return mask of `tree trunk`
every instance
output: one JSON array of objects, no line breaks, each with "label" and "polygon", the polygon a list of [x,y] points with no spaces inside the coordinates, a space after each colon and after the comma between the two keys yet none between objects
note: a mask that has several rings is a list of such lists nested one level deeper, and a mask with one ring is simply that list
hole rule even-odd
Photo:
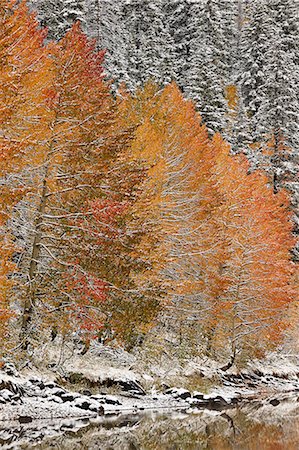
[{"label": "tree trunk", "polygon": [[28,346],[28,331],[34,309],[36,302],[36,280],[41,251],[42,231],[43,220],[46,207],[47,192],[48,190],[47,183],[48,165],[45,170],[39,206],[38,209],[34,232],[34,238],[32,246],[32,252],[30,260],[28,276],[29,287],[26,294],[23,313],[21,331],[21,339],[23,342],[23,347],[25,350]]},{"label": "tree trunk", "polygon": [[226,371],[230,369],[234,364],[236,356],[236,349],[234,349],[233,354],[232,353],[231,358],[229,362],[224,366],[219,369],[222,371]]}]

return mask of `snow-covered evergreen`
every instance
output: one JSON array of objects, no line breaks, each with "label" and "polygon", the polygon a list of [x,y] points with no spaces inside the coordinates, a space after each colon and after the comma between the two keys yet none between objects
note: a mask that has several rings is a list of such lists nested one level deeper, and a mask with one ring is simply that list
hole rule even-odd
[{"label": "snow-covered evergreen", "polygon": [[185,90],[188,96],[194,100],[210,133],[219,132],[225,133],[228,117],[227,102],[225,96],[225,88],[227,84],[230,72],[229,63],[229,50],[227,41],[223,31],[222,18],[217,0],[206,0],[200,3],[196,2],[191,5],[191,12],[193,19],[190,47],[190,66],[187,73]]},{"label": "snow-covered evergreen", "polygon": [[37,11],[37,15],[42,27],[47,27],[48,31],[48,37],[51,39],[58,39],[62,36],[64,28],[64,21],[62,16],[63,4],[63,0],[30,0],[29,3],[31,7]]},{"label": "snow-covered evergreen", "polygon": [[71,27],[74,22],[80,21],[82,28],[86,31],[86,7],[85,0],[63,0],[62,17],[63,23],[61,32],[64,34],[65,31]]},{"label": "snow-covered evergreen", "polygon": [[244,29],[242,40],[242,51],[243,63],[241,79],[242,95],[249,119],[253,143],[258,143],[263,146],[274,138],[274,151],[277,155],[279,146],[288,147],[288,152],[298,151],[299,139],[298,66],[296,59],[298,59],[298,33],[294,32],[298,24],[298,15],[290,0],[257,0],[252,2],[250,16]]},{"label": "snow-covered evergreen", "polygon": [[265,82],[268,75],[269,68],[265,59],[265,54],[267,54],[271,48],[272,25],[268,13],[268,9],[265,0],[254,0],[251,5],[248,17],[241,36],[241,53],[242,57],[241,80],[241,93],[250,123],[251,137],[252,142],[260,142],[262,136],[265,132],[266,122],[264,117],[261,117],[260,110],[266,99],[266,91]]},{"label": "snow-covered evergreen", "polygon": [[235,153],[244,153],[249,157],[250,153],[251,154],[249,145],[251,142],[251,138],[248,119],[242,95],[239,89],[236,92],[236,105],[233,112],[233,116],[231,120],[232,124],[232,129],[230,139],[232,147],[232,151]]},{"label": "snow-covered evergreen", "polygon": [[164,24],[168,28],[172,38],[174,47],[173,52],[173,68],[175,76],[175,80],[178,84],[180,88],[184,91],[188,83],[186,76],[190,68],[190,45],[192,30],[192,25],[194,18],[191,11],[191,5],[189,0],[162,0],[164,12]]},{"label": "snow-covered evergreen", "polygon": [[107,49],[105,64],[107,72],[117,85],[124,81],[130,90],[142,84],[150,78],[162,83],[170,82],[174,77],[174,59],[172,55],[174,47],[167,23],[165,26],[162,0],[149,1],[127,0],[120,2],[113,0],[87,0],[87,27],[89,35],[97,39],[99,47]]},{"label": "snow-covered evergreen", "polygon": [[173,42],[169,32],[163,22],[163,10],[161,1],[147,1],[143,2],[131,0],[124,3],[123,8],[123,14],[125,29],[129,34],[129,39],[126,54],[128,66],[128,77],[132,85],[138,85],[142,84],[150,78],[162,83],[170,82],[174,77],[174,72],[172,67],[173,57],[172,59]]},{"label": "snow-covered evergreen", "polygon": [[42,26],[48,27],[48,37],[51,39],[60,39],[75,21],[80,21],[83,29],[86,30],[86,7],[85,0],[30,0],[29,3],[31,7],[37,10],[39,19]]},{"label": "snow-covered evergreen", "polygon": [[[270,68],[273,72],[267,83],[269,103],[265,105],[275,138],[275,151],[273,161],[275,189],[283,186],[288,188],[292,194],[292,204],[295,215],[295,231],[299,235],[299,4],[298,0],[268,0],[272,19],[275,25],[275,29],[273,50],[269,55]],[[299,261],[299,241],[293,253],[295,260]],[[278,147],[282,145],[282,150]]]},{"label": "snow-covered evergreen", "polygon": [[120,82],[124,82],[130,86],[130,80],[128,77],[128,63],[127,54],[130,43],[130,33],[127,29],[126,17],[124,17],[124,3],[113,0],[86,0],[87,22],[87,32],[89,36],[96,40],[98,49],[106,49],[105,62],[105,66],[107,74],[113,81],[115,88]]},{"label": "snow-covered evergreen", "polygon": [[278,145],[283,145],[284,149],[281,162],[281,169],[285,174],[289,180],[293,180],[292,173],[298,175],[299,169],[298,161],[299,147],[299,65],[299,16],[298,11],[299,3],[295,0],[269,0],[270,11],[273,24],[273,44],[267,56],[270,76],[266,79],[267,95],[267,101],[264,107],[265,114],[275,138],[275,149],[278,154],[279,150]]},{"label": "snow-covered evergreen", "polygon": [[[253,155],[255,164],[265,169],[272,178],[274,193],[282,187],[288,188],[292,194],[292,201],[295,214],[295,222],[299,222],[299,185],[298,181],[299,167],[299,36],[299,2],[295,0],[255,0],[247,6],[248,15],[241,38],[241,52],[242,56],[241,75],[241,93],[250,127],[251,143],[256,150],[248,148],[246,152]],[[295,248],[295,258],[299,259],[299,251]]]}]

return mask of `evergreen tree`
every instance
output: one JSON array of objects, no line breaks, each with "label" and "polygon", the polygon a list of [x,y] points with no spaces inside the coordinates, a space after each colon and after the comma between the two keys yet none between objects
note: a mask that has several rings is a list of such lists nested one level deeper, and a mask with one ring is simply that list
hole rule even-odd
[{"label": "evergreen tree", "polygon": [[272,33],[272,29],[267,6],[264,0],[254,0],[250,8],[248,20],[242,32],[241,39],[242,63],[242,71],[240,85],[245,107],[249,118],[251,135],[252,142],[260,142],[263,131],[262,127],[265,127],[265,120],[261,117],[257,118],[257,115],[260,110],[261,106],[265,101],[266,97],[265,79],[268,75],[268,68],[266,67],[265,54],[269,51]]},{"label": "evergreen tree", "polygon": [[231,139],[232,149],[233,153],[239,153],[241,152],[249,156],[249,146],[251,139],[248,121],[245,107],[243,99],[240,90],[237,89],[236,94],[236,104],[234,110],[234,115],[232,119],[233,124],[232,128]]},{"label": "evergreen tree", "polygon": [[85,0],[30,0],[30,3],[33,8],[37,10],[38,14],[38,18],[42,26],[48,28],[48,37],[52,39],[61,39],[67,30],[71,28],[72,24],[77,21],[80,21],[82,28],[86,29],[86,21]]},{"label": "evergreen tree", "polygon": [[248,20],[242,36],[242,42],[243,72],[241,78],[241,90],[250,126],[251,141],[257,149],[255,157],[259,166],[264,168],[272,179],[274,193],[278,192],[279,188],[286,187],[292,192],[292,201],[295,213],[298,218],[298,181],[299,163],[298,159],[299,139],[299,104],[298,91],[299,79],[298,56],[298,3],[290,0],[257,0],[250,4]]},{"label": "evergreen tree", "polygon": [[[271,17],[275,25],[275,30],[273,50],[268,56],[271,75],[267,81],[268,95],[269,101],[264,107],[274,136],[273,143],[272,165],[274,188],[275,193],[282,185],[290,190],[292,195],[292,204],[295,215],[295,231],[299,235],[299,186],[298,182],[299,172],[299,21],[298,10],[299,4],[298,0],[268,0],[269,4]],[[294,259],[299,261],[299,241],[293,252]]]},{"label": "evergreen tree", "polygon": [[124,20],[124,28],[129,32],[127,49],[128,77],[131,87],[142,84],[146,81],[151,78],[161,83],[168,83],[174,78],[174,72],[172,68],[172,60],[173,42],[167,29],[165,29],[163,22],[163,10],[161,1],[147,1],[143,2],[132,0],[124,4],[122,12]]},{"label": "evergreen tree", "polygon": [[85,0],[63,0],[63,6],[62,13],[63,23],[61,29],[62,34],[65,34],[66,31],[70,29],[74,22],[80,21],[81,27],[84,31],[86,28],[86,9]]},{"label": "evergreen tree", "polygon": [[106,70],[106,74],[114,81],[114,87],[116,87],[120,81],[124,82],[128,85],[128,64],[127,55],[129,43],[129,33],[126,29],[126,19],[123,13],[123,4],[112,0],[86,0],[87,19],[87,29],[88,35],[96,40],[97,48],[106,50],[104,65]]},{"label": "evergreen tree", "polygon": [[186,74],[190,67],[190,38],[191,34],[193,17],[191,14],[191,3],[187,0],[163,0],[164,20],[165,26],[167,26],[172,37],[174,46],[173,55],[173,67],[175,74],[175,80],[183,91],[185,90],[187,83]]},{"label": "evergreen tree", "polygon": [[280,36],[281,44],[285,51],[291,54],[297,65],[299,62],[299,40],[298,36],[299,30],[299,21],[298,12],[299,4],[298,0],[268,0],[268,4],[270,8],[270,13],[281,30]]},{"label": "evergreen tree", "polygon": [[115,86],[124,81],[130,90],[142,84],[150,78],[162,83],[170,82],[174,78],[173,59],[172,55],[173,49],[173,41],[167,26],[163,21],[163,7],[161,0],[152,1],[128,0],[119,3],[113,0],[87,0],[88,30],[89,34],[96,39],[100,47],[106,49],[105,66],[108,74],[114,81]]},{"label": "evergreen tree", "polygon": [[220,15],[223,35],[225,39],[225,43],[227,46],[226,52],[228,81],[230,83],[235,83],[237,73],[240,68],[239,61],[239,39],[240,29],[242,25],[243,9],[243,4],[242,0],[220,0],[216,3],[218,6]]},{"label": "evergreen tree", "polygon": [[272,160],[274,168],[274,189],[276,192],[280,184],[288,181],[293,181],[294,175],[298,177],[299,166],[298,162],[299,142],[299,100],[298,96],[299,76],[299,40],[298,35],[299,31],[298,2],[287,0],[278,1],[276,0],[269,0],[270,12],[274,30],[272,47],[266,56],[269,67],[269,76],[266,80],[267,96],[267,101],[261,109],[265,115],[274,139],[273,146],[273,156]]},{"label": "evergreen tree", "polygon": [[191,5],[191,13],[193,18],[192,35],[190,47],[190,67],[188,71],[186,91],[187,95],[194,100],[199,111],[211,134],[218,132],[225,132],[227,119],[227,103],[225,97],[225,89],[229,75],[229,53],[228,45],[223,30],[222,19],[217,0],[207,0],[202,3],[195,3]]},{"label": "evergreen tree", "polygon": [[40,23],[42,27],[48,27],[48,38],[53,39],[58,39],[61,37],[63,20],[62,21],[63,0],[30,0],[30,6],[37,11],[37,15]]}]

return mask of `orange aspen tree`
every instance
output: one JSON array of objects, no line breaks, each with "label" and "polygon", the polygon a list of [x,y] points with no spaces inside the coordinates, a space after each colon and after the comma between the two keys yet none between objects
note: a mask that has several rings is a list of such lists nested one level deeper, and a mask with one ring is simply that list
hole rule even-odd
[{"label": "orange aspen tree", "polygon": [[[46,324],[64,333],[81,328],[86,336],[96,336],[99,330],[107,325],[123,335],[128,312],[132,308],[136,310],[135,322],[131,323],[131,331],[136,323],[148,322],[154,314],[156,300],[147,310],[142,305],[145,301],[132,280],[131,274],[144,270],[144,266],[134,256],[132,250],[143,232],[133,225],[130,209],[136,198],[136,187],[142,177],[142,170],[126,157],[132,132],[121,121],[116,105],[109,92],[109,84],[104,82],[102,66],[103,52],[97,53],[77,23],[58,44],[51,43],[47,46],[43,45],[44,32],[39,30],[35,20],[23,3],[18,7],[11,9],[5,39],[11,39],[12,51],[8,45],[7,57],[8,65],[19,66],[18,84],[14,83],[15,96],[7,96],[15,102],[11,109],[7,98],[3,99],[3,110],[6,115],[1,168],[6,180],[2,190],[3,204],[7,210],[4,220],[7,225],[5,239],[9,235],[8,228],[12,227],[12,235],[19,247],[13,256],[11,251],[8,258],[18,259],[18,273],[14,278],[11,268],[5,270],[10,280],[15,279],[16,287],[10,292],[12,300],[19,302],[23,298],[22,341],[25,349],[32,338],[32,330],[39,331]],[[8,210],[6,199],[14,195],[13,207]],[[4,68],[2,76],[7,76],[8,69]],[[29,53],[25,53],[27,37]]]},{"label": "orange aspen tree", "polygon": [[227,281],[227,285],[222,295],[218,297],[214,312],[217,322],[218,344],[226,349],[229,340],[231,349],[231,361],[227,367],[233,363],[237,354],[243,351],[258,354],[278,344],[281,340],[286,324],[287,309],[290,303],[295,300],[297,294],[293,282],[295,265],[290,261],[290,250],[294,244],[288,198],[284,191],[274,195],[265,175],[257,171],[249,173],[249,165],[244,157],[231,157],[228,146],[218,134],[212,143],[215,149],[215,181],[224,201],[215,212],[216,220],[222,228],[227,245],[226,257],[223,273]]},{"label": "orange aspen tree", "polygon": [[[85,230],[82,224],[92,212],[88,206],[97,199],[109,197],[115,186],[111,185],[111,163],[116,159],[116,155],[126,144],[128,138],[126,132],[121,132],[117,127],[115,106],[109,91],[109,85],[104,82],[102,69],[103,51],[97,54],[77,23],[59,43],[50,49],[50,56],[52,63],[51,73],[52,78],[44,90],[44,106],[46,110],[46,119],[42,126],[43,137],[40,163],[37,169],[39,179],[37,194],[39,199],[34,208],[35,217],[32,230],[33,239],[30,253],[24,254],[24,262],[28,269],[29,288],[26,293],[22,328],[24,336],[28,334],[33,313],[39,298],[46,298],[48,302],[42,302],[39,306],[44,308],[45,315],[52,311],[54,317],[65,312],[65,322],[61,321],[61,328],[70,329],[78,322],[93,322],[92,330],[103,323],[103,314],[98,305],[106,299],[107,283],[96,276],[96,266],[93,272],[87,273],[81,260],[82,255],[73,253],[74,243]],[[83,288],[84,281],[89,288]]]},{"label": "orange aspen tree", "polygon": [[[53,103],[56,113],[55,134],[51,149],[54,159],[49,166],[51,172],[47,176],[46,204],[43,241],[44,257],[52,259],[52,270],[38,279],[38,287],[51,293],[54,303],[54,317],[65,311],[68,326],[73,320],[75,329],[78,323],[86,332],[91,331],[94,337],[103,327],[126,341],[134,340],[134,329],[150,321],[159,303],[155,300],[148,303],[148,293],[141,290],[134,281],[135,274],[145,270],[145,265],[133,251],[144,231],[134,223],[132,209],[137,196],[138,186],[143,176],[143,169],[128,158],[129,146],[132,136],[131,126],[121,121],[118,106],[111,97],[108,84],[104,82],[102,67],[103,52],[95,53],[94,48],[76,24],[58,44],[57,53],[53,53],[57,71],[54,88],[49,91],[51,107]],[[56,281],[62,271],[66,276]],[[52,253],[51,246],[57,251]]]},{"label": "orange aspen tree", "polygon": [[[198,236],[207,226],[212,210],[213,188],[207,183],[211,175],[211,168],[213,147],[209,143],[206,128],[200,124],[200,119],[191,102],[186,102],[177,87],[173,84],[161,91],[150,83],[133,98],[127,99],[129,113],[125,117],[140,125],[135,133],[136,137],[132,145],[132,157],[145,165],[148,169],[136,207],[136,215],[148,225],[148,230],[140,244],[140,253],[147,258],[150,269],[147,277],[155,276],[161,281],[167,296],[167,312],[164,316],[170,317],[171,322],[179,322],[179,328],[188,319],[198,324],[199,316],[202,320],[210,305],[198,292],[203,289],[202,264],[205,253],[216,254],[219,248],[207,241],[202,243],[202,248],[198,250]],[[207,293],[213,290],[210,279],[205,282]],[[210,238],[212,231],[209,227],[207,233]],[[219,267],[218,260],[215,264]]]},{"label": "orange aspen tree", "polygon": [[[155,249],[157,273],[166,284],[171,300],[169,307],[172,311],[168,314],[181,322],[193,322],[208,350],[215,348],[227,349],[227,340],[231,345],[232,364],[238,352],[252,352],[254,347],[257,355],[261,349],[277,345],[282,336],[284,320],[288,305],[296,297],[292,282],[294,266],[290,260],[289,252],[294,242],[292,235],[288,203],[285,193],[274,196],[269,187],[265,176],[258,172],[250,174],[246,158],[230,156],[229,147],[218,135],[210,142],[192,104],[185,101],[176,87],[172,84],[159,93],[154,92],[152,101],[145,104],[145,117],[136,133],[136,138],[132,146],[134,155],[147,163],[149,167],[139,205],[150,221],[158,226],[159,238]],[[140,103],[135,103],[134,112],[141,112]]]},{"label": "orange aspen tree", "polygon": [[0,277],[1,283],[1,314],[2,320],[11,316],[10,306],[11,300],[11,289],[14,283],[11,274],[17,270],[17,264],[14,264],[16,248],[14,234],[11,230],[12,226],[11,216],[17,205],[24,195],[26,190],[23,180],[20,180],[20,170],[29,164],[29,160],[24,164],[23,159],[26,145],[31,145],[33,132],[38,113],[34,106],[37,97],[41,92],[44,80],[41,74],[47,65],[43,42],[45,32],[38,29],[35,17],[29,13],[24,1],[16,7],[13,2],[0,1],[0,54],[1,58],[0,71],[0,161],[1,193],[0,199],[1,209],[0,217],[1,233],[1,273]]}]

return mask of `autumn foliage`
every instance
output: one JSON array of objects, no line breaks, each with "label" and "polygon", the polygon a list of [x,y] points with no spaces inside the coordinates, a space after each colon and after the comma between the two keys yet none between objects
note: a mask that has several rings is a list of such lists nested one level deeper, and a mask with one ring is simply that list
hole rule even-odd
[{"label": "autumn foliage", "polygon": [[0,145],[1,206],[0,297],[0,334],[3,341],[19,340],[25,349],[51,330],[66,336],[76,333],[86,342],[106,334],[130,347],[153,326],[159,312],[179,323],[191,323],[208,351],[230,348],[232,356],[244,350],[258,354],[281,341],[286,324],[288,305],[296,299],[294,267],[289,253],[294,243],[287,195],[283,192],[274,195],[267,177],[258,171],[250,173],[246,158],[231,156],[229,145],[218,134],[211,139],[192,103],[185,100],[174,83],[162,89],[150,82],[134,94],[128,94],[123,87],[114,99],[102,68],[104,51],[98,52],[76,23],[59,43],[45,41],[46,32],[40,28],[24,2],[18,4],[0,1],[0,114],[1,122]]},{"label": "autumn foliage", "polygon": [[149,167],[140,201],[144,209],[144,197],[149,197],[151,219],[159,231],[159,238],[156,250],[158,270],[172,294],[172,301],[166,305],[176,324],[186,323],[191,317],[193,333],[197,332],[200,339],[205,339],[208,352],[214,349],[225,351],[229,348],[234,357],[243,350],[259,355],[279,342],[287,325],[284,316],[289,304],[296,298],[297,292],[293,281],[296,268],[290,260],[290,250],[296,242],[292,234],[293,227],[287,194],[282,191],[275,195],[266,175],[256,171],[250,171],[249,163],[244,156],[231,157],[229,145],[218,135],[209,141],[206,129],[191,103],[185,101],[175,85],[169,85],[161,94],[154,93],[150,102],[145,94],[153,89],[149,84],[136,98],[132,110],[143,111],[143,119],[132,147],[137,158],[144,160]]}]

